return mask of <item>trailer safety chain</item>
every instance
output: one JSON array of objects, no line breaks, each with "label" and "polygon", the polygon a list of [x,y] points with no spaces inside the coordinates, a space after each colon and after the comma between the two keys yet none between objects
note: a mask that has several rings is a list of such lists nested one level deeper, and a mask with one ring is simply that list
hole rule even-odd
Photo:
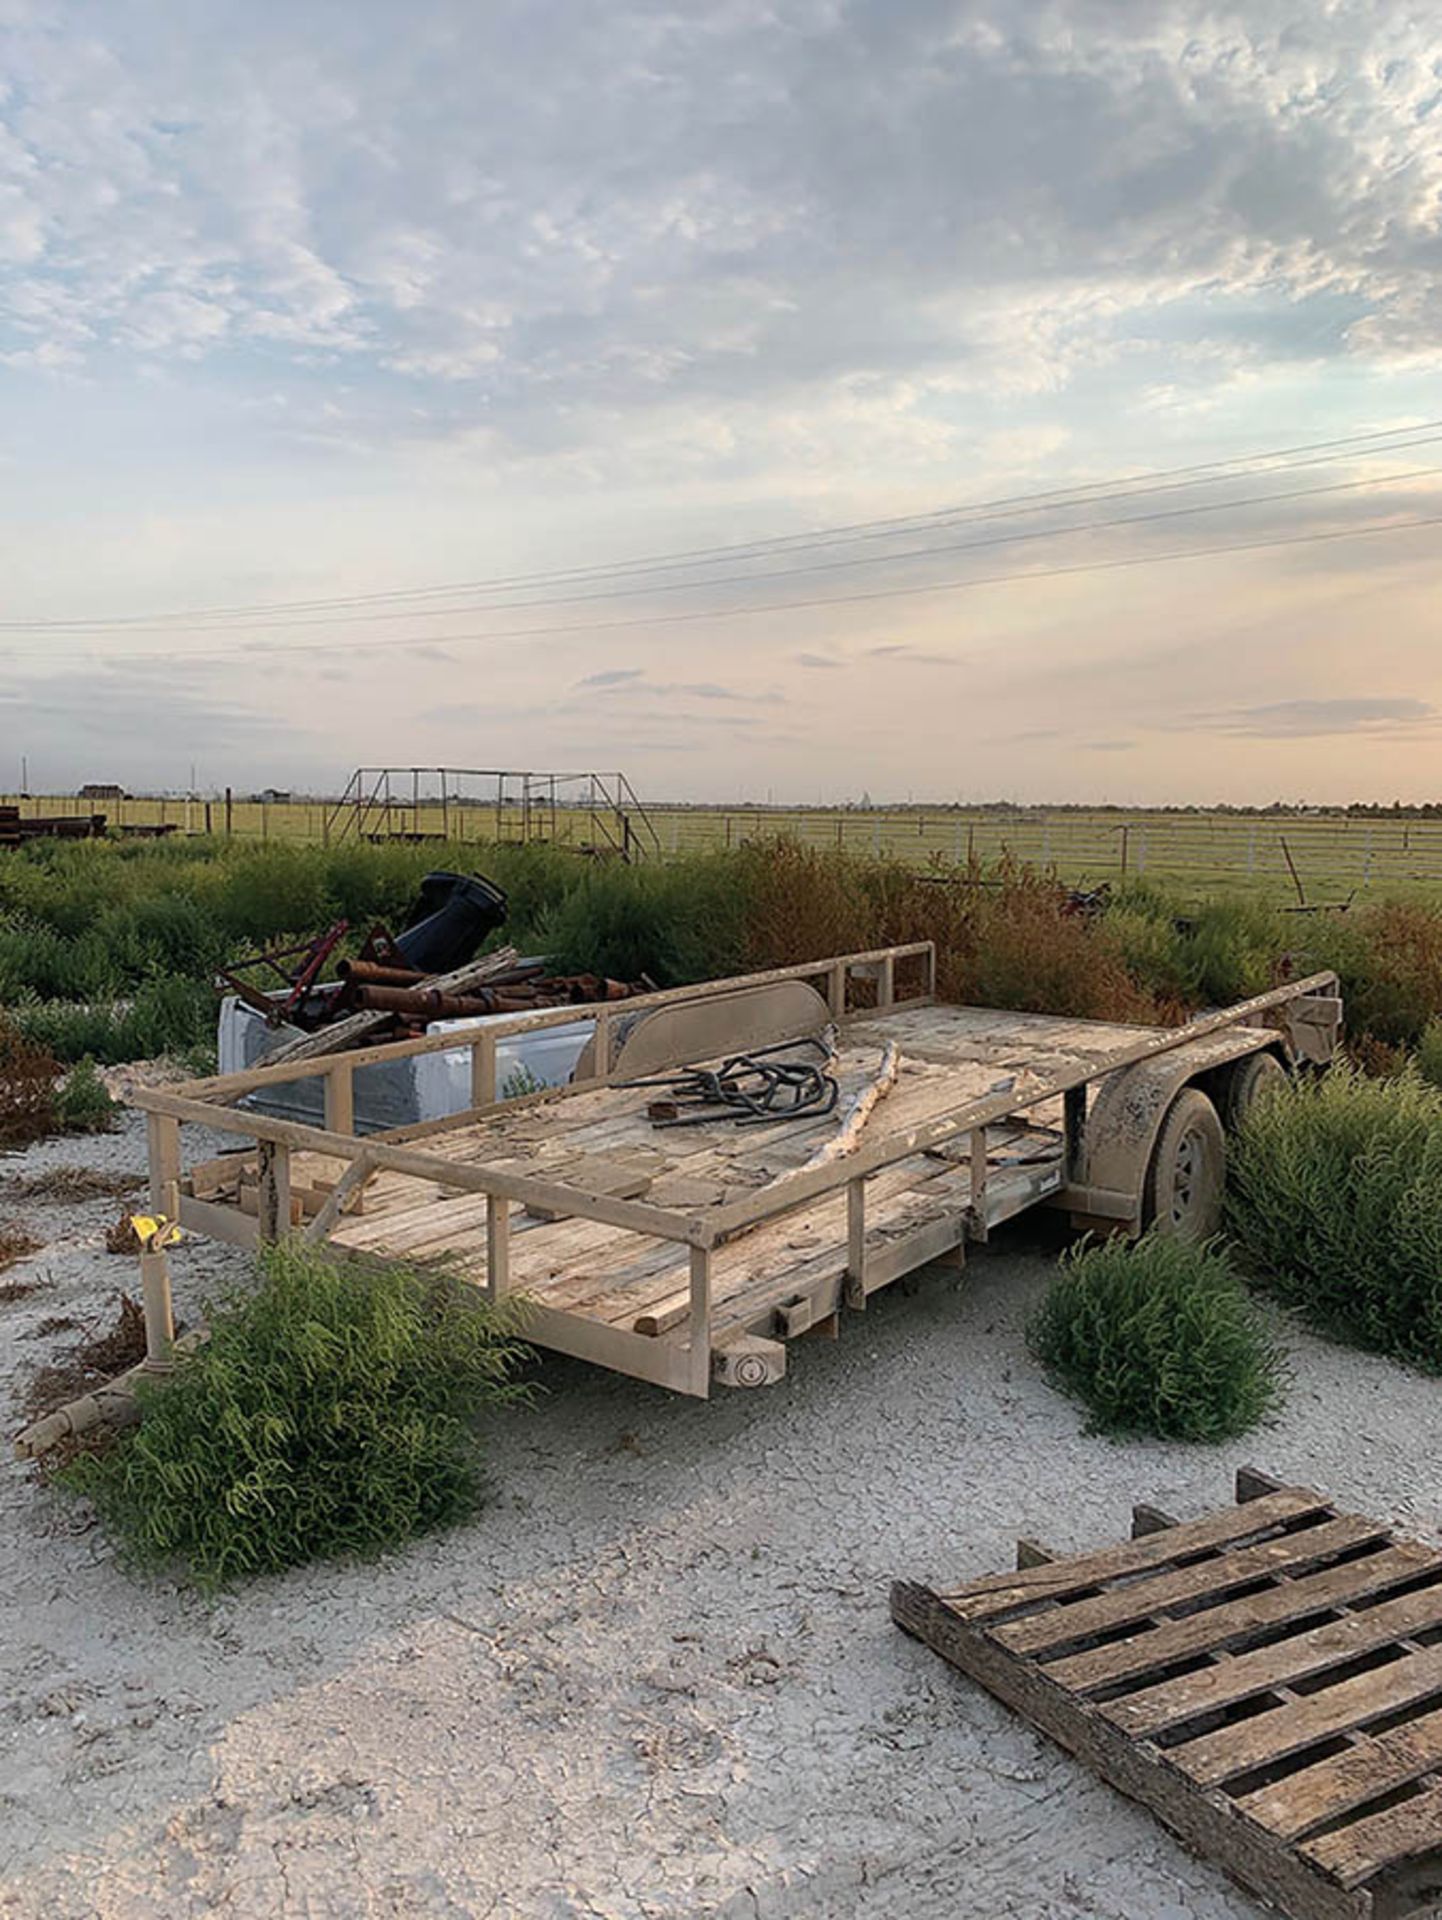
[{"label": "trailer safety chain", "polygon": [[[692,1067],[674,1076],[662,1076],[615,1083],[629,1087],[653,1087],[666,1090],[664,1095],[647,1103],[646,1114],[657,1128],[700,1125],[730,1117],[737,1125],[753,1125],[827,1114],[836,1107],[838,1083],[827,1069],[833,1050],[823,1040],[808,1038],[729,1057],[718,1068]],[[797,1047],[815,1050],[816,1059],[796,1058]]]}]

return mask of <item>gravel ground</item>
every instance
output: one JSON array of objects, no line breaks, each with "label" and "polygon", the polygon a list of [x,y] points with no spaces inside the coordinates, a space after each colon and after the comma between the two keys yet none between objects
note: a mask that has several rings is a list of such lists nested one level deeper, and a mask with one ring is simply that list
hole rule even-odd
[{"label": "gravel ground", "polygon": [[[1432,1534],[1442,1523],[1442,1424],[1437,1383],[1287,1330],[1296,1376],[1285,1419],[1237,1448],[1199,1449],[1097,1440],[1025,1356],[1021,1327],[1051,1268],[1037,1239],[1015,1238],[975,1259],[962,1282],[938,1269],[881,1297],[833,1343],[802,1342],[783,1386],[698,1404],[564,1361],[543,1367],[539,1400],[494,1434],[496,1502],[475,1524],[375,1564],[313,1567],[206,1604],[166,1583],[127,1576],[82,1508],[7,1462],[0,1564],[5,1759],[0,1774],[0,1912],[8,1916],[402,1916],[810,1917],[1107,1916],[1109,1920],[1222,1920],[1258,1912],[1243,1894],[888,1622],[891,1578],[962,1578],[1009,1564],[1018,1532],[1073,1550],[1122,1535],[1135,1497],[1188,1514],[1229,1500],[1232,1470],[1245,1459]],[[104,1318],[134,1270],[101,1249],[115,1201],[66,1207],[0,1198],[0,1218],[19,1215],[47,1246],[4,1278],[42,1280],[39,1291],[1,1305],[10,1430],[34,1366],[61,1357],[77,1332],[38,1333],[45,1320]],[[144,1137],[133,1118],[115,1137],[34,1148],[0,1174],[64,1163],[141,1168]],[[193,1315],[206,1285],[245,1266],[235,1252],[192,1241],[174,1259],[179,1311]]]}]

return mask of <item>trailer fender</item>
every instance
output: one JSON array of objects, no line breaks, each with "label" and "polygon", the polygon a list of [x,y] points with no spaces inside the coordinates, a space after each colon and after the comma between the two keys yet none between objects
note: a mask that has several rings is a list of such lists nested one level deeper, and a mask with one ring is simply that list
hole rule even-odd
[{"label": "trailer fender", "polygon": [[1269,1048],[1286,1064],[1279,1034],[1271,1030],[1241,1027],[1222,1030],[1105,1077],[1087,1115],[1081,1165],[1070,1195],[1065,1190],[1058,1200],[1075,1211],[1140,1222],[1146,1176],[1155,1143],[1172,1100],[1186,1084],[1198,1085],[1225,1112],[1225,1080],[1236,1061]]}]

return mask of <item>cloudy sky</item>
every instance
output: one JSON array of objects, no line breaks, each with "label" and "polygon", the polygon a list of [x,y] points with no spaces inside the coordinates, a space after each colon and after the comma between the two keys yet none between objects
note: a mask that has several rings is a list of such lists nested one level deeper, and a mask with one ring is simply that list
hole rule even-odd
[{"label": "cloudy sky", "polygon": [[1371,0],[705,0],[689,7],[568,0],[243,0],[0,0],[0,786],[58,790],[90,777],[141,786],[335,786],[356,763],[625,767],[643,793],[663,797],[1206,800],[1435,796],[1442,791],[1442,6]]}]

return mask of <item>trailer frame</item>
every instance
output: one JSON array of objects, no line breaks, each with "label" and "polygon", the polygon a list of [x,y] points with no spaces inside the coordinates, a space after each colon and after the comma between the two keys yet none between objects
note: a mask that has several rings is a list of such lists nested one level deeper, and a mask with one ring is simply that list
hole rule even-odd
[{"label": "trailer frame", "polygon": [[[1267,1050],[1289,1065],[1330,1058],[1342,1016],[1335,975],[1321,972],[1169,1029],[945,1006],[937,1001],[935,945],[917,941],[647,995],[594,1010],[595,1034],[570,1086],[502,1101],[495,1082],[498,1039],[577,1020],[575,1007],[520,1014],[478,1027],[135,1092],[131,1102],[147,1113],[151,1208],[193,1232],[250,1247],[292,1232],[368,1257],[436,1259],[495,1298],[523,1294],[525,1336],[535,1343],[701,1398],[717,1383],[761,1386],[782,1377],[788,1339],[836,1329],[841,1308],[863,1309],[869,1294],[938,1259],[964,1260],[966,1245],[1033,1204],[1060,1206],[1079,1220],[1137,1232],[1144,1223],[1147,1167],[1176,1090],[1197,1085],[1219,1097],[1237,1062]],[[691,1181],[650,1141],[633,1067],[712,1060],[745,1045],[810,1033],[834,1026],[840,1076],[859,1086],[877,1047],[896,1041],[908,1080],[844,1157],[807,1164],[834,1119],[776,1123],[743,1150],[705,1127],[691,1131],[696,1163],[718,1177]],[[355,1075],[372,1065],[457,1048],[470,1051],[472,1103],[463,1113],[365,1137],[355,1134]],[[324,1124],[318,1128],[235,1104],[269,1087],[309,1077],[324,1082]],[[245,1141],[245,1147],[183,1172],[180,1128],[195,1125]],[[397,1225],[366,1215],[367,1195],[382,1188]],[[616,1284],[579,1296],[576,1276],[593,1268]],[[566,1161],[568,1129],[582,1150]]]}]

